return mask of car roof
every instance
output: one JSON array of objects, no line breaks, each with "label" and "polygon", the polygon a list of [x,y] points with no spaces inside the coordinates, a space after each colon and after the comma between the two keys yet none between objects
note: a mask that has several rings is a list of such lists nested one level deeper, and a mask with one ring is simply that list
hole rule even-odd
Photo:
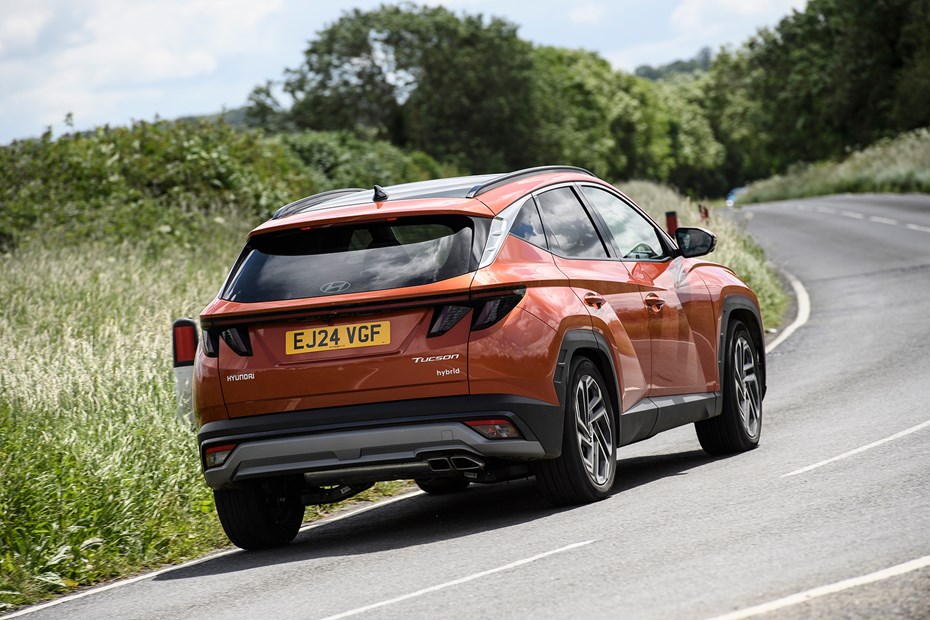
[{"label": "car roof", "polygon": [[[309,196],[288,204],[278,210],[270,220],[251,231],[250,236],[305,225],[312,225],[323,220],[329,225],[369,218],[376,213],[378,217],[410,214],[414,212],[473,214],[486,217],[495,215],[518,197],[550,183],[585,180],[604,183],[587,170],[570,166],[542,166],[505,173],[464,176],[407,183],[369,189],[355,188],[341,188]],[[388,197],[383,199],[378,190]]]},{"label": "car roof", "polygon": [[[463,176],[406,183],[368,189],[358,188],[347,188],[332,190],[300,199],[281,208],[275,213],[272,219],[279,219],[290,216],[339,207],[394,200],[405,200],[439,198],[471,198],[519,179],[551,172],[579,172],[592,176],[594,175],[585,169],[567,166],[542,166],[508,173]],[[375,188],[380,189],[387,198],[380,199]]]}]

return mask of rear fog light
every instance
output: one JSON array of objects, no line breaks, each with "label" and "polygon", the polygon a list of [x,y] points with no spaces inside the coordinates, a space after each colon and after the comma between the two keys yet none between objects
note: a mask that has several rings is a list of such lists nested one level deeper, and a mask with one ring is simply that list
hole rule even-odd
[{"label": "rear fog light", "polygon": [[493,420],[475,420],[467,421],[464,423],[487,439],[520,439],[522,436],[518,429],[508,420],[504,419],[495,419]]},{"label": "rear fog light", "polygon": [[227,445],[213,446],[206,448],[204,457],[205,467],[207,469],[223,465],[227,458],[236,447],[236,444],[229,444]]}]

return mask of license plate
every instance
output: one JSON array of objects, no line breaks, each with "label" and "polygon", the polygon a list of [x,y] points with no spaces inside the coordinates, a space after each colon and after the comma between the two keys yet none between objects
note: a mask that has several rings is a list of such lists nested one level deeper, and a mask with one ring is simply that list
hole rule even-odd
[{"label": "license plate", "polygon": [[336,350],[383,345],[391,343],[389,321],[304,329],[286,332],[285,339],[286,354],[290,355],[329,350]]}]

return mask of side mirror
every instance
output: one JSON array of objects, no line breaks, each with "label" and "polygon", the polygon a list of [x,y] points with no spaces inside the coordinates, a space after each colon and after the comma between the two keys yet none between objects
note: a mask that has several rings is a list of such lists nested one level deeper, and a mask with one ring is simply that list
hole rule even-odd
[{"label": "side mirror", "polygon": [[712,252],[716,248],[717,239],[714,234],[704,229],[695,227],[679,227],[676,231],[675,236],[682,256],[687,258],[706,255]]}]

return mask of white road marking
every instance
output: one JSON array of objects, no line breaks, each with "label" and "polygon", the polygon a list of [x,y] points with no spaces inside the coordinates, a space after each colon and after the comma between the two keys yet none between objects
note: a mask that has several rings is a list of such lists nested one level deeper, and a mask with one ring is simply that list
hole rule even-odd
[{"label": "white road marking", "polygon": [[799,280],[788,272],[783,272],[785,276],[788,280],[795,294],[797,302],[797,315],[794,321],[782,331],[782,333],[769,344],[765,349],[765,353],[770,353],[778,346],[782,343],[809,320],[811,308],[810,303],[810,299],[806,289]]},{"label": "white road marking", "polygon": [[860,453],[883,444],[900,438],[928,427],[930,427],[930,420],[899,432],[893,435],[828,459],[783,475],[781,477],[793,476],[810,471],[828,464]]},{"label": "white road marking", "polygon": [[811,207],[809,205],[803,204],[799,204],[795,205],[797,209],[805,211],[810,211]]},{"label": "white road marking", "polygon": [[898,221],[893,219],[874,216],[869,216],[869,220],[874,222],[879,223],[891,225],[897,225]]},{"label": "white road marking", "polygon": [[856,219],[864,219],[864,215],[859,213],[847,211],[841,211],[840,214],[844,216]]},{"label": "white road marking", "polygon": [[832,208],[820,206],[816,206],[816,211],[826,214],[835,214],[836,210]]},{"label": "white road marking", "polygon": [[[9,614],[0,616],[0,620],[6,620],[19,617],[53,607],[61,604],[120,587],[132,584],[178,570],[190,567],[235,553],[240,553],[241,549],[228,549],[200,557],[181,564],[146,573],[130,578],[110,583],[19,610]],[[308,524],[300,528],[300,532],[306,531],[320,527],[378,508],[422,494],[422,491],[414,491],[402,495],[379,501],[369,505]]]},{"label": "white road marking", "polygon": [[549,556],[567,551],[593,543],[595,540],[588,540],[549,551],[502,566],[436,585],[407,594],[366,606],[357,608],[328,617],[323,620],[337,620],[383,607],[417,597],[453,586],[469,582],[486,576],[515,568]]},{"label": "white road marking", "polygon": [[930,227],[923,226],[914,224],[906,224],[906,228],[917,231],[930,233]]},{"label": "white road marking", "polygon": [[862,576],[849,579],[805,591],[779,599],[712,618],[712,620],[740,620],[768,613],[776,610],[803,603],[816,598],[894,577],[930,566],[930,555]]}]

